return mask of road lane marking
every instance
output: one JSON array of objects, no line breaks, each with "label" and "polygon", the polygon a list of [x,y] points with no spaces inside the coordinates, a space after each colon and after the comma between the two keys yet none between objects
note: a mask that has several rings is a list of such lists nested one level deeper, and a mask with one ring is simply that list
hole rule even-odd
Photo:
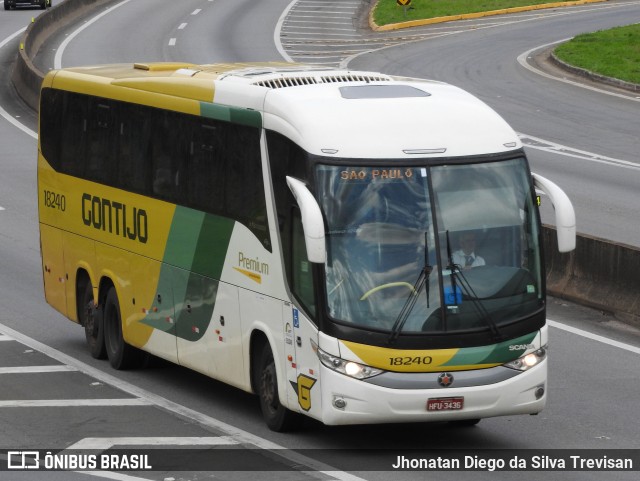
[{"label": "road lane marking", "polygon": [[[18,121],[9,114],[5,109],[0,106],[0,116],[1,116],[10,123],[28,135],[37,140],[38,137],[36,133]],[[4,208],[0,208],[0,210],[4,210]]]},{"label": "road lane marking", "polygon": [[54,60],[54,69],[58,69],[62,68],[62,56],[66,48],[74,38],[84,30],[100,19],[104,16],[112,12],[116,9],[126,4],[132,0],[123,0],[123,1],[107,9],[101,13],[89,20],[80,27],[74,31],[69,35],[65,39],[58,48],[55,55]]},{"label": "road lane marking", "polygon": [[577,328],[548,319],[546,320],[549,326],[553,327],[593,340],[637,354],[640,354],[640,348],[629,344],[624,343]]},{"label": "road lane marking", "polygon": [[189,23],[182,23],[178,26],[178,30],[182,30],[185,29],[188,24]]},{"label": "road lane marking", "polygon": [[40,373],[63,372],[69,372],[78,371],[77,368],[71,366],[65,365],[45,365],[43,366],[29,366],[7,367],[0,367],[0,374],[23,374]]},{"label": "road lane marking", "polygon": [[566,42],[572,39],[573,37],[562,39],[563,40],[556,41],[535,47],[523,53],[517,57],[517,61],[521,66],[530,71],[546,78],[565,83],[573,86],[582,88],[603,94],[638,102],[640,102],[640,97],[634,97],[629,94],[627,95],[614,92],[583,83],[577,82],[561,77],[550,74],[531,65],[527,60],[535,52],[552,46],[558,44]]},{"label": "road lane marking", "polygon": [[311,471],[304,471],[307,475],[324,479],[321,475],[328,475],[341,481],[365,481],[364,479],[346,472],[340,471],[331,466],[302,454],[287,449],[283,446],[269,440],[260,437],[217,419],[177,403],[127,382],[82,362],[47,345],[25,335],[5,325],[0,323],[0,333],[11,336],[17,341],[50,357],[61,363],[75,367],[85,374],[131,395],[138,399],[145,401],[161,409],[205,427],[212,428],[222,432],[240,444],[248,444],[260,449],[271,450],[280,450],[280,456],[301,466],[308,467]]},{"label": "road lane marking", "polygon": [[[103,438],[85,438],[66,448],[65,451],[88,450],[94,450],[105,451],[117,446],[126,446],[130,448],[134,446],[214,446],[237,445],[239,444],[236,440],[223,436],[216,437],[125,437]],[[150,481],[145,478],[134,477],[120,473],[108,471],[75,471],[76,473],[92,475],[98,477],[120,481]]]},{"label": "road lane marking", "polygon": [[171,38],[169,41],[168,45],[171,46],[175,46],[177,41],[177,39],[175,38]]},{"label": "road lane marking", "polygon": [[101,471],[75,471],[78,473],[92,476],[102,478],[108,479],[116,481],[153,481],[146,478],[142,478],[129,475],[122,473],[109,472]]},{"label": "road lane marking", "polygon": [[535,149],[560,155],[571,157],[596,163],[600,163],[617,167],[635,170],[640,170],[640,164],[633,162],[609,157],[570,147],[525,134],[521,133],[517,133],[524,146]]},{"label": "road lane marking", "polygon": [[116,406],[150,406],[154,404],[149,400],[141,398],[131,398],[119,399],[56,399],[34,400],[8,400],[0,401],[0,408],[20,408],[24,407],[28,408],[41,407],[86,407],[107,406],[111,407]]},{"label": "road lane marking", "polygon": [[207,446],[230,445],[239,445],[238,441],[228,436],[216,436],[214,437],[99,437],[91,437],[83,439],[66,448],[66,450],[107,450],[117,446]]}]

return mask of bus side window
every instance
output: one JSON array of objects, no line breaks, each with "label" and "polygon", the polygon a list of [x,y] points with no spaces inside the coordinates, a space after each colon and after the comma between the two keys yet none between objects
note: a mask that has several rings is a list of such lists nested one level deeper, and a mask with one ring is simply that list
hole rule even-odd
[{"label": "bus side window", "polygon": [[150,137],[149,116],[144,114],[146,107],[123,103],[120,107],[120,121],[117,133],[117,172],[118,178],[116,184],[126,190],[146,195],[150,195],[149,151]]},{"label": "bus side window", "polygon": [[114,145],[116,140],[115,131],[116,127],[114,107],[108,100],[93,98],[89,102],[89,114],[87,128],[86,160],[85,175],[90,180],[109,185],[114,185],[117,169],[117,164],[114,165]]},{"label": "bus side window", "polygon": [[57,171],[60,169],[60,147],[62,134],[62,130],[65,124],[63,121],[63,104],[65,92],[49,88],[46,88],[42,90],[40,105],[40,140],[42,153],[47,162]]},{"label": "bus side window", "polygon": [[186,173],[179,170],[186,160],[188,153],[188,146],[183,137],[183,133],[192,127],[182,115],[172,112],[159,112],[154,119],[152,131],[152,151],[151,156],[152,166],[151,170],[152,182],[152,192],[154,196],[160,199],[176,203],[184,203],[186,192]]},{"label": "bus side window", "polygon": [[271,251],[271,242],[268,227],[267,214],[260,146],[260,134],[258,129],[250,127],[231,124],[224,124],[224,143],[223,154],[226,159],[225,179],[229,186],[235,186],[227,190],[225,198],[226,204],[226,211],[234,218],[239,220],[253,232],[267,250]]},{"label": "bus side window", "polygon": [[84,173],[84,155],[88,123],[87,108],[88,98],[84,96],[70,93],[65,95],[63,103],[64,112],[63,117],[65,121],[61,130],[60,147],[60,171],[67,174],[78,177],[83,177]]},{"label": "bus side window", "polygon": [[190,163],[190,169],[193,174],[188,178],[188,205],[211,213],[220,214],[222,209],[225,189],[224,170],[225,159],[220,156],[216,144],[217,127],[213,125],[202,123],[194,127],[189,147]]}]

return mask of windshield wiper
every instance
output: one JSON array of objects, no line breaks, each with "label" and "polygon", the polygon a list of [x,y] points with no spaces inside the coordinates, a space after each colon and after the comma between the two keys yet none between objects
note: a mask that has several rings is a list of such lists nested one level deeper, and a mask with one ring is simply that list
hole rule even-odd
[{"label": "windshield wiper", "polygon": [[451,287],[454,301],[457,299],[457,285],[459,284],[462,290],[471,301],[478,315],[485,320],[491,331],[492,335],[496,341],[502,341],[504,338],[488,310],[484,306],[468,281],[459,265],[455,264],[452,256],[450,239],[448,230],[445,232],[447,248],[448,264],[447,268],[450,272]]},{"label": "windshield wiper", "polygon": [[430,275],[433,269],[428,260],[428,233],[425,231],[425,243],[424,266],[421,270],[418,278],[414,284],[413,289],[402,308],[393,325],[391,331],[387,344],[390,345],[396,341],[416,303],[419,295],[424,285],[427,301],[427,308],[430,308]]}]

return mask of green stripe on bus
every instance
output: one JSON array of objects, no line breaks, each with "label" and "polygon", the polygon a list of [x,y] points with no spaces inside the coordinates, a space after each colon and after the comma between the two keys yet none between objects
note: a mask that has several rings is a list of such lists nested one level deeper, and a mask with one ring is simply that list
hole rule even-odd
[{"label": "green stripe on bus", "polygon": [[521,356],[525,350],[510,350],[509,347],[515,345],[527,345],[533,342],[538,333],[537,331],[529,334],[493,345],[461,349],[445,366],[471,365],[480,364],[501,364],[516,359]]},{"label": "green stripe on bus", "polygon": [[176,206],[158,282],[158,292],[172,299],[155,298],[151,310],[142,322],[155,328],[189,341],[197,341],[203,336],[209,326],[214,308],[217,291],[235,222],[229,219],[199,212],[185,207]]},{"label": "green stripe on bus", "polygon": [[256,111],[245,109],[229,107],[205,102],[201,102],[201,115],[205,117],[258,128],[262,127],[262,117],[260,113]]}]

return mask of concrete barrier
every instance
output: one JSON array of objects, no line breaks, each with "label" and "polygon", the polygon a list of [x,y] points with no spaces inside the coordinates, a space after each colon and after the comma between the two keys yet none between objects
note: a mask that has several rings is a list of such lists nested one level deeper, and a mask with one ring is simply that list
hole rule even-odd
[{"label": "concrete barrier", "polygon": [[556,230],[546,225],[543,230],[546,269],[547,293],[552,296],[576,302],[580,304],[598,309],[614,315],[621,321],[640,326],[640,248],[581,234],[577,238],[576,249],[569,253],[559,253],[557,249]]},{"label": "concrete barrier", "polygon": [[19,51],[12,73],[11,79],[20,97],[32,108],[36,111],[38,110],[39,92],[44,75],[34,64],[33,60],[41,47],[51,35],[71,24],[79,18],[90,13],[106,4],[113,2],[115,0],[64,0],[41,14],[29,26],[23,35],[21,42],[22,47]]},{"label": "concrete barrier", "polygon": [[[546,254],[545,259],[547,291],[552,296],[569,300],[613,314],[620,320],[640,326],[640,249],[634,247],[584,235],[578,235],[576,250],[565,254],[558,253],[556,231],[551,226],[543,226],[543,242]],[[39,91],[44,75],[33,63],[33,59],[44,42],[57,31],[85,15],[115,0],[66,0],[39,16],[28,28],[23,37],[23,45],[13,70],[12,79],[20,95],[34,110],[38,110]]]}]

